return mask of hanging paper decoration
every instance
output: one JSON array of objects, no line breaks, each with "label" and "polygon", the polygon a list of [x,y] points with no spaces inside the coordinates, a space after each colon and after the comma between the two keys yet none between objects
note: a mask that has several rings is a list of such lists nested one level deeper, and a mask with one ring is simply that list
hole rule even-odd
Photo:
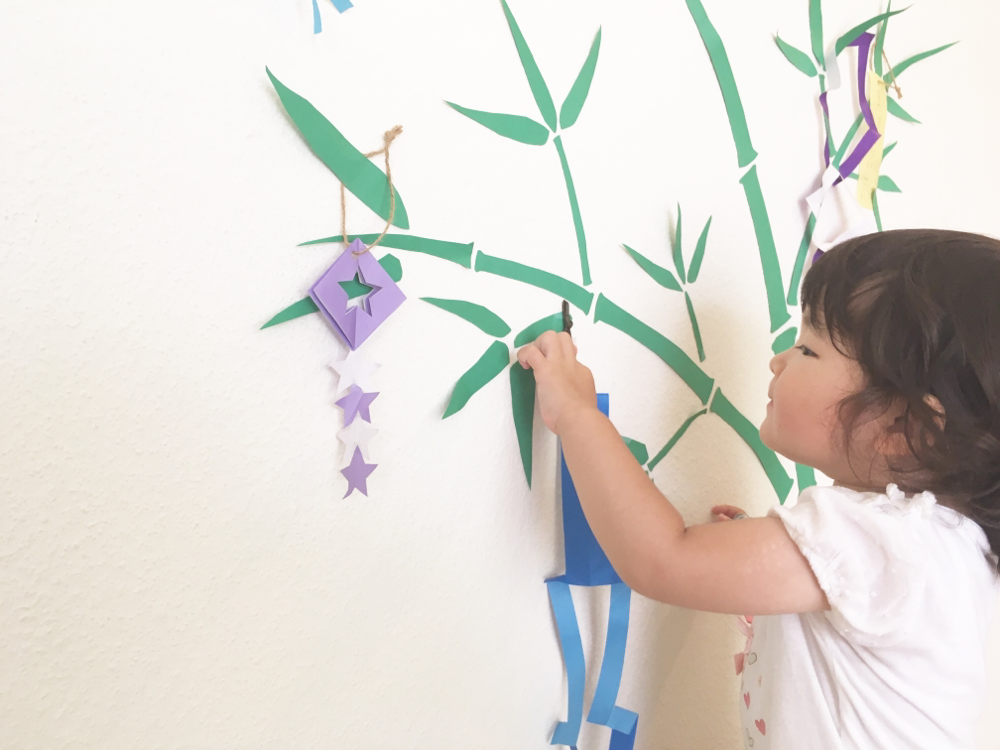
[{"label": "hanging paper decoration", "polygon": [[371,376],[381,367],[378,363],[371,362],[356,351],[352,351],[342,360],[330,362],[330,368],[336,372],[339,378],[337,388],[338,392],[343,391],[356,384],[364,389],[369,389]]},{"label": "hanging paper decoration", "polygon": [[[586,668],[581,636],[570,590],[571,585],[590,587],[606,585],[612,587],[606,643],[598,682],[587,718],[589,723],[611,727],[610,750],[632,750],[635,741],[638,714],[616,705],[623,669],[629,621],[631,591],[614,570],[586,520],[565,459],[561,458],[562,511],[566,573],[545,581],[556,622],[566,670],[568,685],[568,705],[567,720],[558,723],[550,744],[575,747],[582,724]],[[597,394],[598,407],[606,417],[609,412],[609,394]]]},{"label": "hanging paper decoration", "polygon": [[354,452],[351,461],[348,466],[342,469],[341,472],[348,481],[348,489],[344,496],[346,499],[356,488],[366,496],[368,495],[366,481],[377,465],[365,463],[360,446]]},{"label": "hanging paper decoration", "polygon": [[[322,33],[322,22],[319,10],[319,6],[317,0],[312,0],[313,17],[314,25],[314,34]],[[351,0],[330,0],[339,13],[343,13],[347,10],[353,7]]]},{"label": "hanging paper decoration", "polygon": [[[360,240],[354,240],[313,286],[309,293],[315,304],[352,350],[361,345],[405,300],[403,292]],[[361,303],[351,306],[351,284],[366,287],[361,293]]]}]

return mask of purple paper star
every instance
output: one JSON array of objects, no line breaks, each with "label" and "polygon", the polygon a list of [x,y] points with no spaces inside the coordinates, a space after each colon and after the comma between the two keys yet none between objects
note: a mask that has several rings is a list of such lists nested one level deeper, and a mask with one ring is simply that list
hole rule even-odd
[{"label": "purple paper star", "polygon": [[352,458],[350,464],[340,471],[348,481],[348,489],[344,496],[346,499],[356,488],[366,496],[368,495],[367,490],[366,480],[375,469],[377,465],[366,463],[362,456],[360,447],[356,447]]},{"label": "purple paper star", "polygon": [[369,408],[371,404],[380,393],[366,393],[357,384],[352,384],[349,393],[334,403],[344,410],[344,426],[350,425],[358,415],[371,424],[371,418]]}]

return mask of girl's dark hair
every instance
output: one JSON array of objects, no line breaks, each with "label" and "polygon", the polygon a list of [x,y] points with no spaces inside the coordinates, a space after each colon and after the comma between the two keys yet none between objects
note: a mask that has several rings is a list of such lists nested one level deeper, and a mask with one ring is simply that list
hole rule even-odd
[{"label": "girl's dark hair", "polygon": [[[812,328],[828,332],[838,350],[860,363],[866,386],[840,403],[840,417],[846,447],[858,420],[881,416],[900,403],[906,408],[898,422],[911,454],[888,465],[894,480],[904,492],[932,491],[941,502],[980,524],[988,537],[995,567],[1000,550],[1000,241],[982,235],[944,230],[917,229],[882,232],[846,241],[818,259],[805,277],[801,292],[803,312]],[[936,397],[945,414],[941,415],[927,396]]]}]

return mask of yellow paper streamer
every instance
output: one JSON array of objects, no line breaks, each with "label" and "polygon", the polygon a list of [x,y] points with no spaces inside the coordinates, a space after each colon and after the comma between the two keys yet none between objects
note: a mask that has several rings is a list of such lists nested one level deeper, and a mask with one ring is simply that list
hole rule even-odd
[{"label": "yellow paper streamer", "polygon": [[857,202],[864,208],[873,210],[872,196],[878,184],[885,142],[885,131],[887,120],[887,85],[884,80],[870,69],[867,75],[867,84],[869,101],[877,129],[881,136],[862,161],[859,167],[858,174]]}]

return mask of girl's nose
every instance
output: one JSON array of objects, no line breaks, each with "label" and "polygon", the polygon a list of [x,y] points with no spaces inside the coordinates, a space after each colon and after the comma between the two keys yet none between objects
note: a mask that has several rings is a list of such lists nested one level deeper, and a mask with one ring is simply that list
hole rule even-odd
[{"label": "girl's nose", "polygon": [[783,351],[781,354],[777,354],[770,360],[769,367],[770,371],[774,374],[777,375],[784,365],[784,359],[782,355]]}]

